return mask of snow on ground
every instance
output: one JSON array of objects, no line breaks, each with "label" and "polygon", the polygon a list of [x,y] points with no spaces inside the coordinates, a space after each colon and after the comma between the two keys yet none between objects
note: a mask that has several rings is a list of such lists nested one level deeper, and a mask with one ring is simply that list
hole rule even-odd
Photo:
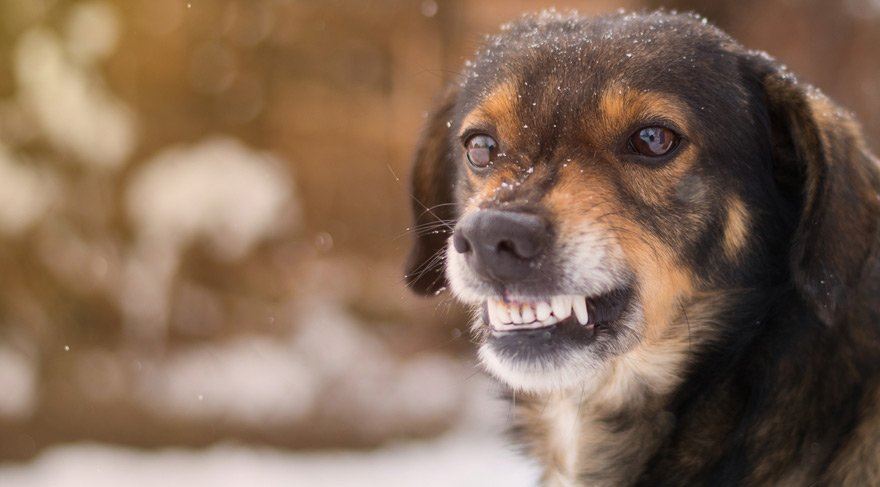
[{"label": "snow on ground", "polygon": [[[498,384],[481,375],[470,376],[460,392],[463,403],[456,410],[445,413],[455,418],[453,427],[444,435],[432,440],[390,442],[377,450],[287,451],[231,443],[221,444],[205,449],[170,448],[158,450],[140,450],[119,446],[89,443],[76,443],[52,447],[28,463],[0,463],[0,486],[32,487],[177,486],[343,487],[372,485],[429,487],[502,485],[506,487],[532,486],[537,484],[538,472],[533,463],[516,452],[511,443],[500,434],[510,423],[510,405],[499,398]],[[375,384],[376,388],[390,395],[391,401],[377,402],[361,411],[362,422],[390,429],[395,427],[389,415],[396,415],[399,422],[411,421],[403,408],[411,395],[421,396],[432,410],[442,403],[443,393],[437,398],[431,398],[425,388],[410,384],[403,387]],[[422,370],[403,382],[421,381],[430,383],[432,388],[446,388],[433,370],[440,365],[444,370],[450,365],[425,357],[423,363],[416,359],[409,365]],[[275,411],[261,411],[268,420]],[[394,402],[403,402],[402,406],[393,407]],[[214,409],[205,414],[216,415]]]},{"label": "snow on ground", "polygon": [[321,453],[298,453],[224,445],[204,450],[171,449],[155,452],[147,452],[89,444],[70,445],[51,449],[28,465],[0,464],[0,484],[20,487],[141,486],[227,486],[342,487],[371,485],[432,487],[501,485],[511,487],[536,485],[538,473],[535,467],[513,451],[504,440],[495,436],[454,433],[433,441],[401,443],[377,450],[364,452],[344,451]]}]

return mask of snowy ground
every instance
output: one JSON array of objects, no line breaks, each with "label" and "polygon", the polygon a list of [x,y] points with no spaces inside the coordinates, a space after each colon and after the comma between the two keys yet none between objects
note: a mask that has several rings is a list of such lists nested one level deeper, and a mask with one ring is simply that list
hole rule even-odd
[{"label": "snowy ground", "polygon": [[0,464],[0,485],[21,487],[140,486],[278,486],[341,487],[370,485],[431,487],[500,485],[511,487],[536,485],[537,472],[533,465],[517,454],[501,438],[455,433],[430,442],[404,443],[369,452],[296,453],[254,449],[226,444],[206,450],[170,450],[147,452],[90,444],[83,444],[58,447],[48,451],[29,464]]}]

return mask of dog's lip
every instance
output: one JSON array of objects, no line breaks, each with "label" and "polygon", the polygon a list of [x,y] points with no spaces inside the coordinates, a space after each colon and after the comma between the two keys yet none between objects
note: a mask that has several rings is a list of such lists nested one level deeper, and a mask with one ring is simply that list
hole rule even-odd
[{"label": "dog's lip", "polygon": [[623,313],[632,293],[632,287],[626,286],[596,295],[562,294],[539,298],[510,298],[496,297],[485,300],[482,306],[482,323],[489,328],[493,334],[521,333],[554,328],[560,326],[580,326],[594,331],[597,326],[607,325],[617,320]]}]

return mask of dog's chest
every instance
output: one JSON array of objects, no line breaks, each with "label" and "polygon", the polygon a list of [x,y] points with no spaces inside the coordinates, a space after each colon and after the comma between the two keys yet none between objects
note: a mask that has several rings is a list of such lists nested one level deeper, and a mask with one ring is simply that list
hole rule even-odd
[{"label": "dog's chest", "polygon": [[576,474],[578,467],[581,447],[582,421],[579,405],[572,398],[560,397],[549,400],[541,416],[533,419],[541,423],[537,429],[543,433],[536,446],[544,448],[546,454],[543,459],[545,473],[544,484],[554,486],[566,486],[575,485]]},{"label": "dog's chest", "polygon": [[659,443],[672,428],[672,420],[663,413],[613,408],[586,400],[577,395],[564,396],[560,395],[549,398],[540,404],[529,405],[521,411],[524,439],[532,455],[538,460],[543,470],[542,485],[553,486],[576,486],[580,485],[603,486],[618,486],[631,484],[637,479],[646,462],[656,450]]}]

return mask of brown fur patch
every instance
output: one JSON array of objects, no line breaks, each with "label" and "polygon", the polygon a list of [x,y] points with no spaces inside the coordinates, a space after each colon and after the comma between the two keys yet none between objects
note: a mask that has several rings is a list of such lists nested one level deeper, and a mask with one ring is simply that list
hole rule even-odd
[{"label": "brown fur patch", "polygon": [[655,236],[650,231],[626,217],[627,213],[621,202],[616,198],[608,175],[598,170],[585,170],[573,164],[562,169],[558,177],[558,183],[545,198],[544,203],[560,223],[560,239],[564,239],[581,224],[586,222],[599,228],[604,234],[613,235],[620,244],[630,268],[636,269],[639,276],[639,296],[642,302],[647,328],[646,338],[650,340],[660,337],[680,311],[680,304],[688,299],[696,287],[691,271],[677,262],[675,251]]},{"label": "brown fur patch", "polygon": [[[600,117],[598,126],[601,130],[600,135],[606,137],[614,137],[635,121],[646,120],[665,120],[675,123],[682,132],[688,132],[689,109],[687,105],[671,94],[636,90],[629,88],[621,83],[611,83],[602,90],[599,101],[599,111]],[[595,128],[593,121],[589,119],[587,128]]]},{"label": "brown fur patch", "polygon": [[544,198],[544,203],[563,225],[575,225],[583,220],[601,221],[606,212],[619,210],[619,203],[615,203],[613,196],[614,192],[610,181],[606,175],[596,169],[584,168],[575,163],[566,163],[559,170],[556,183]]},{"label": "brown fur patch", "polygon": [[681,312],[682,303],[687,302],[695,290],[696,284],[692,271],[678,262],[674,250],[640,226],[622,218],[615,222],[613,230],[618,239],[631,267],[638,270],[638,294],[642,305],[646,329],[644,339],[649,342],[660,339],[672,322]]},{"label": "brown fur patch", "polygon": [[476,107],[463,117],[459,136],[472,127],[481,127],[487,125],[496,127],[500,136],[508,141],[519,133],[520,123],[516,115],[518,94],[515,80],[506,80],[498,85],[487,95],[483,98]]},{"label": "brown fur patch", "polygon": [[744,248],[749,237],[749,215],[744,203],[739,197],[732,197],[728,199],[727,209],[727,213],[723,239],[724,250],[729,259],[735,259],[741,250]]}]

